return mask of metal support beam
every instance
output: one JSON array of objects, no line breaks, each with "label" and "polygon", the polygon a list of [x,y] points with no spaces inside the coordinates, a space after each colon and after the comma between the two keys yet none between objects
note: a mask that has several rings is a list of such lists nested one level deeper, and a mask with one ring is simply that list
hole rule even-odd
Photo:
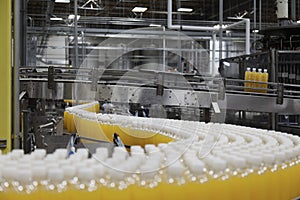
[{"label": "metal support beam", "polygon": [[19,95],[20,92],[19,87],[19,67],[23,64],[21,64],[23,60],[22,51],[20,50],[26,49],[23,46],[22,39],[26,41],[24,37],[22,18],[21,12],[23,4],[24,3],[19,0],[15,0],[14,7],[14,57],[13,70],[14,68],[13,77],[13,86],[14,84],[13,93],[13,131],[14,145],[13,143],[14,148],[21,148],[20,143],[21,138],[20,129],[20,114]]},{"label": "metal support beam", "polygon": [[11,6],[12,0],[0,0],[0,25],[1,29],[0,46],[1,46],[0,51],[0,95],[1,93],[0,102],[0,140],[6,140],[6,147],[2,149],[5,154],[11,150],[11,138],[12,116],[11,112],[12,108],[11,99],[12,94],[11,85],[12,81],[11,54],[11,12],[12,4]]},{"label": "metal support beam", "polygon": [[219,0],[219,60],[223,59],[222,58],[223,48],[222,44],[223,46],[222,42],[223,44],[223,0]]},{"label": "metal support beam", "polygon": [[78,64],[79,63],[78,56],[78,17],[77,19],[78,15],[78,9],[77,11],[78,7],[77,7],[78,5],[77,0],[74,0],[74,42],[75,58],[73,67],[77,68],[79,67]]}]

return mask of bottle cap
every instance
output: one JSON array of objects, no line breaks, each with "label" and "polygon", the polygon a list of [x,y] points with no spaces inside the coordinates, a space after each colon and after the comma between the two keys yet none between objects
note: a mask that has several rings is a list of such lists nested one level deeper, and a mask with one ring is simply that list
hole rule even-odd
[{"label": "bottle cap", "polygon": [[32,181],[32,173],[30,169],[19,169],[15,175],[16,177],[16,181],[17,179],[20,183],[25,184],[26,184],[26,185],[31,183]]},{"label": "bottle cap", "polygon": [[81,159],[84,160],[82,159],[87,159],[89,154],[88,149],[84,148],[78,148],[76,152],[76,154],[80,155]]},{"label": "bottle cap", "polygon": [[145,151],[148,153],[152,151],[152,150],[158,148],[153,144],[146,144],[145,147]]},{"label": "bottle cap", "polygon": [[32,170],[33,174],[32,173],[33,180],[40,181],[45,180],[47,175],[46,167],[44,166],[33,166]]},{"label": "bottle cap", "polygon": [[31,154],[35,160],[39,160],[43,159],[46,155],[46,150],[44,149],[35,149],[35,151],[31,153]]},{"label": "bottle cap", "polygon": [[62,169],[64,173],[65,179],[68,180],[72,179],[76,174],[76,168],[73,166],[63,166]]},{"label": "bottle cap", "polygon": [[256,72],[256,68],[252,68],[252,71],[255,72]]},{"label": "bottle cap", "polygon": [[109,169],[109,173],[112,181],[120,181],[124,179],[124,173],[122,169],[121,170],[122,166],[118,166],[118,168],[116,169]]},{"label": "bottle cap", "polygon": [[179,162],[181,161],[177,161],[173,163],[167,167],[167,170],[168,176],[175,178],[178,177],[182,177],[184,171],[184,167],[183,167],[182,163]]},{"label": "bottle cap", "polygon": [[249,67],[247,67],[247,71],[250,71],[252,69]]},{"label": "bottle cap", "polygon": [[267,69],[264,69],[264,73],[267,73]]},{"label": "bottle cap", "polygon": [[259,67],[258,72],[262,72],[262,69],[260,68]]},{"label": "bottle cap", "polygon": [[92,168],[83,168],[79,169],[78,173],[78,177],[81,182],[88,182],[93,179],[94,179],[94,172]]},{"label": "bottle cap", "polygon": [[52,168],[53,169],[48,169],[48,178],[51,182],[58,183],[62,182],[64,178],[64,174],[62,169]]},{"label": "bottle cap", "polygon": [[102,178],[104,178],[106,174],[106,170],[107,171],[105,167],[103,165],[99,164],[98,164],[96,165],[95,165],[92,167],[95,177],[99,179]]},{"label": "bottle cap", "polygon": [[190,160],[186,160],[187,165],[190,171],[195,175],[199,175],[203,174],[203,170],[205,166],[204,162],[200,160],[196,160],[192,159]]},{"label": "bottle cap", "polygon": [[12,181],[14,178],[17,171],[18,171],[16,167],[7,167],[7,166],[3,169],[2,170],[2,174],[4,178],[8,181]]}]

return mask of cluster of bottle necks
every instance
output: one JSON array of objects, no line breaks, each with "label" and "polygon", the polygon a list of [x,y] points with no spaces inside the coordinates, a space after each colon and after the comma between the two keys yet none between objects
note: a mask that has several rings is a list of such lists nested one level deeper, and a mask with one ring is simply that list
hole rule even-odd
[{"label": "cluster of bottle necks", "polygon": [[[221,195],[223,199],[290,199],[300,194],[298,187],[300,183],[299,177],[300,173],[299,157],[300,153],[300,137],[289,135],[284,133],[224,124],[209,124],[181,121],[171,120],[168,125],[190,131],[190,139],[181,139],[177,141],[155,145],[149,144],[142,147],[137,145],[131,146],[129,151],[121,147],[115,147],[110,157],[106,148],[98,148],[94,154],[89,158],[89,153],[87,149],[77,149],[76,153],[68,157],[67,149],[57,149],[53,154],[46,154],[45,150],[39,148],[27,156],[22,150],[14,150],[10,153],[0,156],[1,188],[0,199],[15,199],[21,196],[24,199],[80,199],[84,198],[93,199],[164,199],[168,198],[183,199],[197,197],[208,199],[219,199]],[[192,128],[198,123],[197,129]]]},{"label": "cluster of bottle necks", "polygon": [[268,79],[268,74],[267,69],[262,70],[260,67],[256,72],[256,68],[252,68],[252,72],[250,67],[249,69],[249,66],[245,72],[245,80],[244,87],[245,85],[244,91],[249,92],[267,93],[268,83],[267,85]]}]

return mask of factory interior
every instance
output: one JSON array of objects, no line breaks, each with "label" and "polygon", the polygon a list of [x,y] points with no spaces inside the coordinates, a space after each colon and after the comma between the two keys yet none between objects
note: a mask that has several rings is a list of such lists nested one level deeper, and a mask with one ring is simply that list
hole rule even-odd
[{"label": "factory interior", "polygon": [[80,199],[129,200],[150,199],[196,199],[293,200],[300,199],[300,0],[121,0],[0,0],[0,122],[0,200]]}]

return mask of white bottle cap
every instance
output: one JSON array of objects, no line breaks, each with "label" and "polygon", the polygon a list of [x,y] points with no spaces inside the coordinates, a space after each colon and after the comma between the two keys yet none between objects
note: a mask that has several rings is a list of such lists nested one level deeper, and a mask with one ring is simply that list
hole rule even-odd
[{"label": "white bottle cap", "polygon": [[262,69],[260,68],[259,67],[258,72],[262,72]]},{"label": "white bottle cap", "polygon": [[242,169],[246,167],[246,160],[244,158],[240,157],[233,156],[231,159],[231,163],[230,164],[236,168]]},{"label": "white bottle cap", "polygon": [[164,143],[159,143],[158,146],[158,148],[161,150],[159,151],[163,151],[168,148],[168,144]]},{"label": "white bottle cap", "polygon": [[281,151],[282,152],[274,152],[276,161],[279,163],[283,163],[285,161],[286,157],[285,153]]},{"label": "white bottle cap", "polygon": [[257,155],[253,155],[250,154],[246,155],[245,156],[247,162],[250,166],[254,166],[256,167],[260,166],[263,160],[263,158]]},{"label": "white bottle cap", "polygon": [[89,154],[89,153],[88,149],[84,148],[78,148],[76,152],[76,154],[80,155],[81,159],[84,160],[82,159],[87,159]]},{"label": "white bottle cap", "polygon": [[59,168],[59,163],[57,162],[48,162],[50,163],[46,163],[47,170],[48,169]]},{"label": "white bottle cap", "polygon": [[7,166],[3,169],[2,170],[2,174],[5,180],[10,181],[14,180],[14,178],[18,170],[16,167],[7,167]]},{"label": "white bottle cap", "polygon": [[22,149],[13,149],[11,153],[9,154],[11,154],[11,158],[15,160],[20,159],[22,156],[23,158],[24,152],[24,150]]},{"label": "white bottle cap", "polygon": [[118,169],[109,169],[109,173],[112,181],[120,181],[124,179],[124,174],[121,169],[122,167],[123,166],[118,166]]},{"label": "white bottle cap", "polygon": [[69,164],[71,163],[70,160],[66,160],[68,159],[64,160],[59,160],[58,162],[60,167],[71,165]]},{"label": "white bottle cap", "polygon": [[264,73],[267,73],[267,69],[264,69]]},{"label": "white bottle cap", "polygon": [[169,177],[174,178],[178,178],[183,176],[184,168],[181,162],[179,161],[175,161],[175,162],[167,167],[167,172]]},{"label": "white bottle cap", "polygon": [[144,152],[144,150],[141,146],[137,145],[132,145],[130,148],[130,152],[135,152],[139,153]]},{"label": "white bottle cap", "polygon": [[31,163],[32,166],[44,166],[47,164],[43,161],[45,160],[33,160]]},{"label": "white bottle cap", "polygon": [[93,158],[90,159],[87,159],[84,161],[87,167],[89,167],[97,163],[98,162],[100,161],[98,161]]},{"label": "white bottle cap", "polygon": [[153,179],[158,172],[158,169],[154,166],[150,164],[146,165],[144,165],[140,167],[140,170],[142,179],[147,180],[147,179],[149,180]]},{"label": "white bottle cap", "polygon": [[218,171],[225,170],[227,165],[227,162],[225,160],[221,159],[217,158],[219,159],[214,159],[213,164],[213,166],[211,166],[215,169],[214,170]]},{"label": "white bottle cap", "polygon": [[65,179],[67,180],[71,180],[76,174],[76,168],[73,166],[63,166],[62,169],[64,173]]},{"label": "white bottle cap", "polygon": [[92,167],[93,171],[96,178],[100,179],[105,177],[107,171],[106,167],[100,164],[98,164],[93,166]]},{"label": "white bottle cap", "polygon": [[63,181],[64,179],[64,174],[62,169],[58,168],[51,168],[53,169],[48,169],[48,177],[49,181],[55,183],[59,183]]},{"label": "white bottle cap", "polygon": [[29,184],[32,182],[32,173],[30,169],[19,169],[15,175],[16,176],[16,180],[20,182],[22,184],[28,185]]},{"label": "white bottle cap", "polygon": [[201,162],[203,161],[196,159],[198,160],[187,159],[189,160],[186,160],[187,165],[190,171],[195,175],[199,175],[203,174],[203,170],[205,166],[204,162]]},{"label": "white bottle cap", "polygon": [[252,69],[249,67],[247,67],[247,71],[250,71]]},{"label": "white bottle cap", "polygon": [[45,149],[35,149],[34,153],[33,151],[32,154],[34,158],[34,159],[39,160],[43,159],[46,155],[46,153],[47,153]]},{"label": "white bottle cap", "polygon": [[252,68],[252,71],[255,72],[256,72],[256,68]]},{"label": "white bottle cap", "polygon": [[47,176],[47,171],[45,166],[33,166],[32,168],[32,172],[33,180],[39,181],[46,180]]},{"label": "white bottle cap", "polygon": [[148,153],[154,149],[158,148],[153,144],[146,144],[144,148],[145,148],[146,153]]},{"label": "white bottle cap", "polygon": [[68,155],[68,150],[63,148],[60,148],[56,149],[54,153],[53,153],[56,158],[61,159],[65,159]]},{"label": "white bottle cap", "polygon": [[100,163],[104,161],[108,158],[106,155],[98,153],[94,154],[93,153],[92,157],[96,162],[100,162]]},{"label": "white bottle cap", "polygon": [[114,151],[112,155],[113,158],[118,158],[122,160],[125,160],[127,158],[128,154],[127,150],[125,148],[121,147],[116,147],[115,146]]},{"label": "white bottle cap", "polygon": [[94,179],[94,172],[92,168],[81,168],[80,170],[79,168],[78,175],[79,181],[84,182],[88,182],[93,179]]},{"label": "white bottle cap", "polygon": [[15,167],[18,165],[18,162],[14,160],[7,160],[3,163],[5,163],[5,166],[6,168]]}]

